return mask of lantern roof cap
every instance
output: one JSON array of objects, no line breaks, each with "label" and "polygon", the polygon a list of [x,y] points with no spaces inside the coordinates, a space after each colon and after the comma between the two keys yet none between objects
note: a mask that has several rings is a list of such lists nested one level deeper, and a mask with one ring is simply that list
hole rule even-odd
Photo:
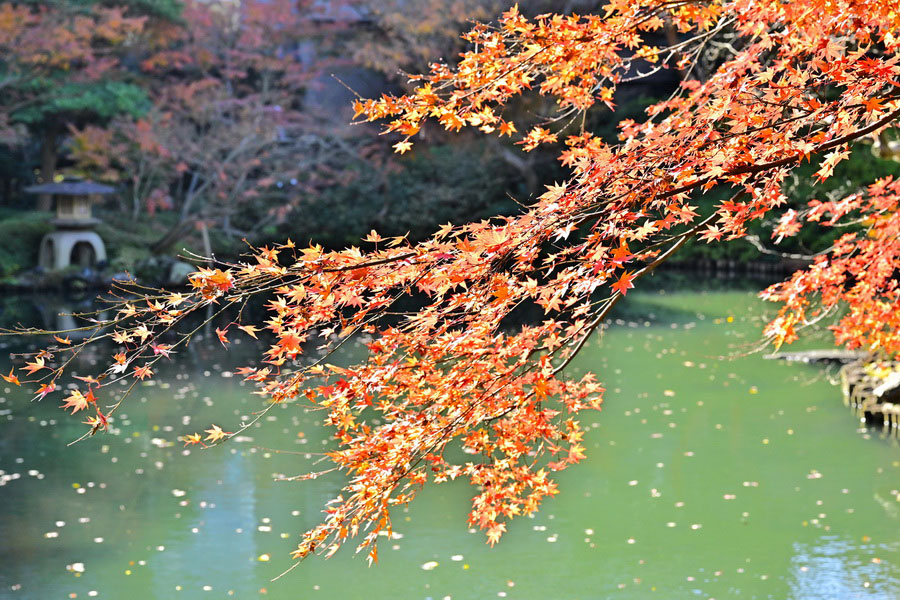
[{"label": "lantern roof cap", "polygon": [[67,177],[61,181],[49,183],[37,184],[25,188],[24,192],[35,194],[44,194],[68,196],[107,195],[115,193],[116,189],[110,186],[83,179],[71,177]]}]

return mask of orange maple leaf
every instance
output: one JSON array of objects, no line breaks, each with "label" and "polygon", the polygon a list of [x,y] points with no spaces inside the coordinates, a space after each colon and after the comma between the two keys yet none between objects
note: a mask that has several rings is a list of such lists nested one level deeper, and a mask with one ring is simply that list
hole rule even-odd
[{"label": "orange maple leaf", "polygon": [[2,377],[6,382],[11,383],[18,386],[22,386],[18,378],[14,373],[13,369],[11,368],[9,375],[3,375],[0,372],[0,377]]},{"label": "orange maple leaf", "polygon": [[627,294],[627,290],[634,287],[633,280],[634,276],[632,272],[626,272],[621,275],[621,277],[611,286],[614,291],[623,295],[623,296]]},{"label": "orange maple leaf", "polygon": [[199,444],[206,447],[201,438],[201,435],[198,433],[192,433],[194,434],[189,434],[182,437],[182,439],[184,442],[184,446]]},{"label": "orange maple leaf", "polygon": [[73,375],[74,378],[82,381],[90,385],[93,384],[99,384],[101,381],[93,376],[83,376]]},{"label": "orange maple leaf", "polygon": [[612,259],[614,263],[615,262],[620,263],[628,261],[633,256],[630,251],[627,243],[623,242],[620,246],[613,251]]},{"label": "orange maple leaf", "polygon": [[233,287],[233,280],[232,276],[229,272],[216,269],[207,279],[208,282],[222,292],[229,290]]},{"label": "orange maple leaf", "polygon": [[877,98],[869,98],[863,101],[863,105],[867,112],[878,112],[884,109],[883,99]]},{"label": "orange maple leaf", "polygon": [[500,125],[499,131],[500,135],[505,135],[510,136],[517,131],[515,126],[513,122],[506,121],[502,121]]},{"label": "orange maple leaf", "polygon": [[106,417],[95,404],[96,416],[90,416],[83,423],[92,426],[91,435],[95,434],[98,429],[108,430],[108,421]]},{"label": "orange maple leaf", "polygon": [[296,353],[300,351],[301,338],[292,332],[288,332],[279,339],[278,347],[280,347],[280,351],[284,353]]}]

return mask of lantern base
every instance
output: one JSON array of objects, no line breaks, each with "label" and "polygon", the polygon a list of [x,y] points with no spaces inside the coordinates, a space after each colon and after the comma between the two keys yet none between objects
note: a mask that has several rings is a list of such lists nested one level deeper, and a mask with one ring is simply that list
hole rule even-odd
[{"label": "lantern base", "polygon": [[61,270],[73,265],[85,268],[95,268],[99,262],[105,261],[107,257],[104,243],[98,234],[92,231],[63,230],[46,234],[40,244],[39,265],[46,270]]}]

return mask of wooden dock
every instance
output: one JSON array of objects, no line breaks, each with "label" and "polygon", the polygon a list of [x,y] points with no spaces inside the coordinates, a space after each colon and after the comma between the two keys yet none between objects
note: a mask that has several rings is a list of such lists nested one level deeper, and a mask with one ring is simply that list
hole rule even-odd
[{"label": "wooden dock", "polygon": [[900,433],[900,361],[875,361],[859,360],[844,365],[840,370],[840,380],[844,403],[853,410],[855,415],[863,422],[883,425],[886,430],[893,433]]},{"label": "wooden dock", "polygon": [[765,359],[778,360],[783,360],[789,362],[818,363],[839,363],[844,364],[861,361],[868,357],[868,353],[861,351],[838,349],[825,349],[790,352],[779,352],[763,356]]},{"label": "wooden dock", "polygon": [[865,352],[836,349],[781,352],[764,356],[764,358],[806,363],[841,364],[839,375],[844,404],[849,407],[861,422],[883,426],[886,433],[900,437],[900,361],[880,360]]}]

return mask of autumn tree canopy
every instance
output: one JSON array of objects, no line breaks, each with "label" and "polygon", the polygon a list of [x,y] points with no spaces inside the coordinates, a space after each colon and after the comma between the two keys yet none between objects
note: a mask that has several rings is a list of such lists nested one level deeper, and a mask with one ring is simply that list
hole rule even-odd
[{"label": "autumn tree canopy", "polygon": [[[179,18],[178,3],[172,0],[151,0],[144,2],[123,2],[115,5],[89,0],[81,2],[38,2],[11,2],[0,5],[0,143],[16,146],[28,141],[28,133],[39,139],[41,179],[45,182],[53,180],[61,141],[68,127],[105,123],[119,115],[138,116],[147,110],[150,101],[129,65],[135,57],[165,43],[167,33]],[[42,196],[38,206],[43,210],[50,209],[50,196]]]},{"label": "autumn tree canopy", "polygon": [[[348,126],[324,128],[321,115],[303,104],[311,84],[334,60],[322,46],[318,57],[303,58],[303,46],[342,31],[341,22],[319,22],[311,2],[249,0],[241,3],[214,3],[184,0],[181,12],[183,22],[168,28],[164,41],[142,53],[138,71],[150,105],[141,115],[123,115],[109,123],[72,127],[72,155],[77,171],[100,180],[127,181],[127,212],[134,221],[160,210],[172,210],[178,217],[152,245],[152,252],[163,252],[200,226],[214,225],[229,235],[250,236],[285,217],[303,194],[313,193],[333,181],[338,162],[351,163],[359,158]],[[293,182],[287,188],[278,182]]]},{"label": "autumn tree canopy", "polygon": [[[72,344],[64,335],[5,379],[35,387],[39,397],[62,397],[63,408],[87,415],[88,435],[104,428],[128,396],[114,395],[110,385],[152,377],[156,365],[190,341],[185,318],[206,308],[239,309],[253,296],[267,295],[269,315],[257,323],[238,317],[217,332],[222,341],[267,330],[273,341],[259,363],[241,370],[271,405],[288,402],[322,409],[339,445],[328,457],[348,478],[342,493],[326,507],[323,522],[305,534],[294,555],[331,554],[353,537],[374,561],[378,532],[391,530],[391,510],[412,500],[423,485],[464,477],[475,487],[469,524],[482,528],[493,545],[513,517],[534,512],[545,497],[558,493],[552,474],[585,458],[577,412],[601,407],[603,373],[571,379],[564,369],[615,304],[641,279],[694,237],[710,243],[743,237],[752,221],[772,219],[776,241],[812,223],[833,227],[856,223],[807,269],[763,293],[783,307],[765,332],[777,346],[795,339],[799,328],[829,318],[837,343],[889,353],[900,351],[897,270],[900,265],[900,182],[885,177],[842,199],[813,198],[802,208],[785,208],[784,182],[801,163],[816,162],[818,182],[829,178],[852,144],[874,137],[900,117],[900,16],[894,0],[678,0],[610,0],[598,14],[525,17],[515,8],[465,34],[469,49],[453,62],[433,64],[412,93],[356,102],[357,119],[382,123],[399,154],[410,151],[423,128],[472,129],[513,140],[524,151],[556,142],[570,177],[524,203],[519,215],[460,225],[448,224],[420,244],[372,233],[357,246],[338,252],[286,243],[254,250],[245,261],[197,270],[189,293],[120,289],[112,320],[98,323],[88,341]],[[605,143],[584,126],[586,112],[614,107],[616,86],[660,69],[678,69],[683,81],[675,94],[647,109],[647,120],[620,122],[618,144]],[[84,346],[103,340],[117,344],[104,369],[81,380],[80,389],[59,394],[63,373]],[[351,336],[368,338],[366,359],[349,366],[298,360],[313,345],[333,351]],[[556,113],[530,122],[513,121],[503,109],[514,97],[537,93],[554,102]],[[186,444],[219,443],[231,436],[228,424],[184,436]],[[544,319],[522,325],[514,316],[532,306]]]}]

